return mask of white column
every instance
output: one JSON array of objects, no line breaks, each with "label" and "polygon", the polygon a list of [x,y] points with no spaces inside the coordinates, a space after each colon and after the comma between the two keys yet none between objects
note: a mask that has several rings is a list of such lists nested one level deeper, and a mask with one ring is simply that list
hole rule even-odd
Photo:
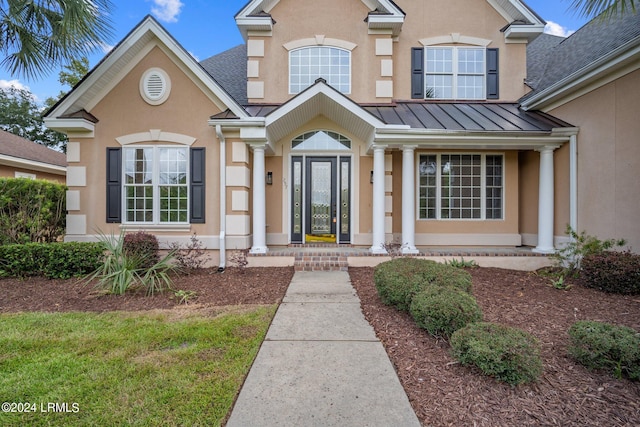
[{"label": "white column", "polygon": [[539,253],[555,253],[554,242],[554,150],[558,147],[552,146],[546,146],[537,150],[540,154],[539,194],[539,200],[538,205],[539,209],[538,216],[538,245],[533,251]]},{"label": "white column", "polygon": [[386,146],[374,145],[373,150],[374,154],[373,171],[373,203],[372,214],[373,220],[372,241],[371,253],[386,254],[387,252],[384,246],[385,242],[385,151]]},{"label": "white column", "polygon": [[266,209],[265,186],[265,145],[253,145],[253,182],[253,245],[249,253],[260,254],[266,253],[268,249],[266,246]]},{"label": "white column", "polygon": [[414,151],[416,146],[413,145],[409,146],[403,146],[403,161],[402,184],[402,254],[416,254],[419,252],[415,246],[415,172]]}]

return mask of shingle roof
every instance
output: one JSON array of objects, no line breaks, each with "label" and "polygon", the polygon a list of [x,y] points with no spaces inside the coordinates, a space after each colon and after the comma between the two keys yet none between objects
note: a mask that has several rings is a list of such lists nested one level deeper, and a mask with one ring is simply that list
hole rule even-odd
[{"label": "shingle roof", "polygon": [[539,82],[543,76],[550,56],[557,45],[566,39],[566,38],[543,33],[531,42],[527,47],[527,75],[526,84],[533,89],[537,87]]},{"label": "shingle roof", "polygon": [[33,161],[59,166],[66,167],[67,165],[66,155],[62,153],[13,134],[4,130],[0,130],[0,155],[8,156]]},{"label": "shingle roof", "polygon": [[246,45],[240,45],[201,61],[200,64],[240,105],[245,105],[248,103],[247,94],[247,50]]},{"label": "shingle roof", "polygon": [[[640,38],[640,0],[636,0],[636,13],[630,12],[620,16],[613,16],[610,20],[596,17],[569,37],[561,41],[554,47],[550,47],[544,38],[538,46],[533,43],[532,61],[528,67],[528,82],[533,85],[534,91],[540,91],[555,84],[626,44]],[[544,66],[544,73],[539,72]]]}]

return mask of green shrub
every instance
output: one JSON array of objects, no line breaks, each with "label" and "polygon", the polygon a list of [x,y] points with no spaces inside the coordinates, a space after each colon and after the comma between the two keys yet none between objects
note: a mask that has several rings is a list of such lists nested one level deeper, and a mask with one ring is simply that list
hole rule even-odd
[{"label": "green shrub", "polygon": [[100,241],[106,249],[106,254],[103,263],[90,274],[85,277],[86,283],[97,280],[96,287],[112,294],[121,295],[131,289],[143,288],[148,296],[172,288],[172,281],[170,275],[176,268],[172,261],[175,252],[170,251],[164,258],[148,266],[149,259],[132,252],[128,253],[124,248],[125,235],[121,232],[120,237],[100,235]]},{"label": "green shrub", "polygon": [[17,244],[0,246],[0,276],[13,277],[43,276],[49,278],[61,278],[80,277],[94,270],[101,264],[104,253],[104,246],[98,243],[78,242],[39,243]]},{"label": "green shrub", "polygon": [[613,239],[601,240],[593,236],[587,235],[585,231],[578,233],[567,224],[566,233],[570,238],[570,242],[550,256],[555,262],[556,266],[562,268],[562,276],[570,276],[578,277],[583,258],[590,255],[599,254],[615,247],[623,247],[627,242],[623,239]]},{"label": "green shrub", "polygon": [[611,372],[618,378],[626,376],[634,380],[640,380],[640,333],[628,327],[592,321],[578,321],[571,326],[568,332],[570,339],[569,354],[581,364],[590,369],[601,369]]},{"label": "green shrub", "polygon": [[627,251],[623,252],[606,252],[585,256],[582,261],[582,270],[580,276],[581,282],[584,286],[597,289],[602,291],[621,294],[640,294],[640,255],[633,254]]},{"label": "green shrub", "polygon": [[0,178],[0,245],[13,244],[20,244],[32,242],[55,242],[64,234],[66,214],[65,208],[66,198],[66,186],[48,181],[19,178]]},{"label": "green shrub", "polygon": [[413,298],[409,310],[417,325],[432,335],[448,338],[457,330],[473,322],[482,321],[482,312],[473,296],[458,289],[447,287],[429,286],[416,294]]},{"label": "green shrub", "polygon": [[451,337],[452,355],[464,365],[474,365],[485,374],[512,385],[535,381],[542,373],[542,363],[537,339],[531,335],[519,329],[492,323],[475,323],[458,330]]},{"label": "green shrub", "polygon": [[412,296],[429,285],[455,287],[467,292],[471,292],[471,277],[469,273],[461,269],[427,260],[407,257],[394,259],[380,264],[376,267],[374,274],[374,282],[381,300],[388,305],[392,305],[401,310],[406,311],[410,308]]},{"label": "green shrub", "polygon": [[138,232],[130,233],[124,235],[123,246],[124,253],[131,259],[135,258],[139,260],[140,267],[144,268],[148,268],[155,264],[159,261],[159,244],[156,236],[139,230]]}]

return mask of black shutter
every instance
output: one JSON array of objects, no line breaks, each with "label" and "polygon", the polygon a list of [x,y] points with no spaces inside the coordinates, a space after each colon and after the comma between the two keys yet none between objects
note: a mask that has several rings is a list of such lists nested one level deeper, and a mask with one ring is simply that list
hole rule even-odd
[{"label": "black shutter", "polygon": [[107,186],[106,193],[106,223],[121,223],[122,184],[121,179],[122,175],[122,152],[121,148],[107,148],[106,182]]},{"label": "black shutter", "polygon": [[424,48],[411,48],[411,99],[424,99],[425,95],[424,78]]},{"label": "black shutter", "polygon": [[486,48],[486,63],[487,85],[487,99],[499,99],[499,61],[498,48]]},{"label": "black shutter", "polygon": [[205,223],[205,200],[206,196],[205,187],[205,148],[190,148],[190,188],[191,192],[190,197],[190,223]]}]

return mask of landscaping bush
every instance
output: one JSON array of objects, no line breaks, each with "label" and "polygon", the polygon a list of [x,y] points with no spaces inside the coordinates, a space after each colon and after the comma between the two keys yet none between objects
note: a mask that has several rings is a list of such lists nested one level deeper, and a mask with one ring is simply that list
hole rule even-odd
[{"label": "landscaping bush", "polygon": [[512,385],[535,381],[542,374],[542,364],[538,342],[536,338],[522,330],[492,323],[482,322],[468,325],[452,334],[450,342],[453,356],[464,365],[474,365],[485,374]]},{"label": "landscaping bush", "polygon": [[628,327],[613,325],[601,322],[589,321],[578,321],[571,326],[568,332],[570,339],[569,354],[581,364],[590,369],[601,369],[611,372],[618,378],[625,376],[634,380],[640,380],[640,333]]},{"label": "landscaping bush", "polygon": [[457,330],[473,322],[482,321],[482,312],[473,296],[458,289],[447,287],[429,286],[417,293],[413,298],[409,310],[417,325],[432,335],[448,338]]},{"label": "landscaping bush", "polygon": [[155,264],[159,261],[159,244],[156,236],[139,230],[138,232],[125,234],[123,244],[124,253],[131,259],[136,258],[139,262],[139,266],[142,268],[148,268]]},{"label": "landscaping bush", "polygon": [[43,276],[49,278],[66,278],[82,276],[96,269],[102,262],[104,251],[104,246],[98,243],[78,242],[59,242],[55,243],[39,243],[17,244],[0,246],[0,276],[11,277]]},{"label": "landscaping bush", "polygon": [[66,198],[66,189],[64,185],[42,180],[35,180],[20,178],[0,178],[0,245],[13,244],[20,244],[32,242],[55,242],[64,234],[66,214],[65,208]]},{"label": "landscaping bush", "polygon": [[585,256],[582,261],[582,270],[580,276],[581,282],[584,286],[597,289],[606,292],[622,294],[640,294],[640,255],[633,254],[628,251],[623,252],[606,252]]},{"label": "landscaping bush", "polygon": [[601,240],[594,236],[588,235],[583,231],[579,233],[567,224],[566,233],[570,237],[570,241],[550,256],[554,260],[556,265],[562,269],[562,277],[572,276],[577,278],[582,267],[582,262],[583,258],[591,255],[601,254],[606,251],[614,248],[624,246],[627,242],[623,239],[613,239]]},{"label": "landscaping bush", "polygon": [[457,288],[467,292],[471,292],[471,277],[469,273],[461,269],[428,260],[407,257],[397,258],[380,264],[375,268],[374,277],[374,282],[380,298],[385,304],[394,306],[403,311],[408,311],[413,295],[430,285],[439,286],[448,286]]},{"label": "landscaping bush", "polygon": [[[100,240],[106,250],[104,262],[90,274],[84,277],[87,283],[96,280],[95,287],[112,294],[121,295],[132,289],[143,288],[150,297],[157,292],[162,292],[172,288],[171,274],[177,270],[173,262],[174,250],[170,252],[160,260],[156,260],[154,264],[148,266],[149,257],[141,256],[135,251],[128,252],[124,249],[125,235],[122,231],[119,237],[100,234]],[[146,242],[148,238],[144,237],[139,240]],[[147,242],[140,246],[146,248]]]}]

